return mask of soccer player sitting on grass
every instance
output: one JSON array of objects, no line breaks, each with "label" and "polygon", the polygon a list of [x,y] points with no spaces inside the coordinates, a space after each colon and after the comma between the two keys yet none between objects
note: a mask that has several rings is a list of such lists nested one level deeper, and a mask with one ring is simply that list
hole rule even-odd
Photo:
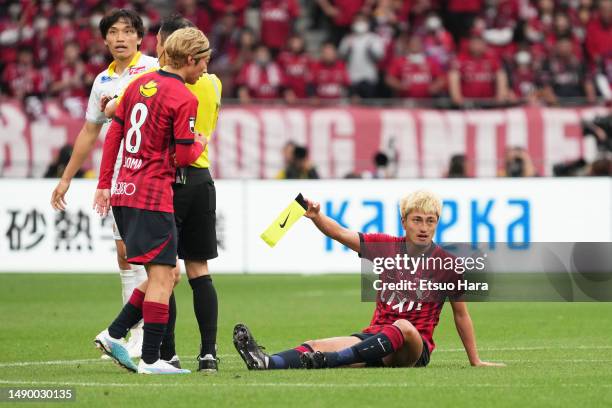
[{"label": "soccer player sitting on grass", "polygon": [[[133,292],[129,301],[109,327],[96,336],[94,341],[97,347],[120,365],[132,371],[148,374],[181,374],[190,372],[175,367],[160,358],[160,348],[169,318],[169,302],[175,279],[172,269],[176,266],[177,232],[174,216],[172,184],[175,180],[176,166],[185,166],[195,161],[201,154],[206,144],[206,139],[194,131],[199,100],[185,87],[185,82],[194,84],[206,69],[209,44],[203,33],[195,28],[176,30],[167,40],[165,48],[169,64],[157,71],[143,75],[129,85],[119,106],[105,141],[99,181],[93,206],[104,217],[111,207],[120,232],[126,244],[128,262],[145,265],[149,279]],[[143,317],[144,322],[142,358],[137,368],[130,359],[123,340],[129,329]],[[125,150],[122,165],[111,196],[110,189],[114,163],[123,141]]]},{"label": "soccer player sitting on grass", "polygon": [[[245,324],[236,324],[233,335],[234,345],[249,369],[254,370],[300,368],[371,367],[383,366],[392,367],[425,367],[429,362],[431,353],[434,349],[433,332],[438,323],[444,300],[422,303],[410,302],[401,307],[383,301],[378,297],[371,324],[360,332],[348,336],[306,341],[300,346],[271,355],[265,354]],[[369,234],[350,231],[320,212],[320,204],[306,199],[308,208],[305,214],[322,233],[344,245],[361,255],[367,246],[370,255],[388,257],[390,252],[384,250],[405,242],[405,249],[411,257],[444,255],[444,251],[432,242],[442,209],[441,201],[432,193],[421,191],[410,194],[402,199],[400,205],[402,224],[406,232],[405,237],[395,237],[383,234]],[[503,364],[482,361],[479,357],[471,318],[464,302],[450,300],[456,327],[472,366],[503,366]]]}]

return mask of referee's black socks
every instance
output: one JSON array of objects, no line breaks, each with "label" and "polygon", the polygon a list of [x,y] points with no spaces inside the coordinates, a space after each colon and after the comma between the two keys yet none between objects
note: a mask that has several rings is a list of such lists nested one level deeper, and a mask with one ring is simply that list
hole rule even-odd
[{"label": "referee's black socks", "polygon": [[201,349],[200,354],[202,357],[209,353],[216,358],[216,340],[217,328],[218,306],[217,294],[210,275],[206,275],[188,280],[193,292],[193,298],[194,310],[201,336]]}]

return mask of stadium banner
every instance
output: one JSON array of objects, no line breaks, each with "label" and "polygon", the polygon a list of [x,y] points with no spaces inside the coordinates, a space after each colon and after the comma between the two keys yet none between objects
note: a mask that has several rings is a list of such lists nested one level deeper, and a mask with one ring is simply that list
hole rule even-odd
[{"label": "stadium banner", "polygon": [[[360,261],[356,254],[322,235],[307,218],[300,219],[272,249],[260,238],[261,234],[298,193],[320,202],[322,211],[350,229],[366,232],[383,232],[395,235],[403,235],[399,214],[399,199],[415,189],[428,189],[442,197],[444,205],[435,240],[442,243],[454,242],[495,244],[501,242],[518,251],[535,242],[612,242],[612,180],[608,178],[533,178],[529,179],[482,179],[477,181],[468,179],[271,181],[261,180],[217,180],[217,230],[220,256],[209,263],[213,273],[359,273]],[[56,181],[52,179],[0,179],[0,272],[111,272],[117,270],[110,218],[102,219],[91,209],[96,184],[95,180],[74,180],[67,196],[68,208],[66,212],[55,212],[48,202]]]},{"label": "stadium banner", "polygon": [[[342,178],[350,172],[373,171],[373,156],[378,151],[384,151],[395,164],[396,177],[407,178],[424,177],[428,178],[443,177],[447,172],[450,156],[461,153],[466,155],[469,175],[477,177],[494,177],[504,166],[505,147],[518,146],[526,148],[532,158],[539,176],[551,176],[553,165],[583,157],[588,161],[596,156],[596,144],[592,137],[582,138],[580,122],[606,112],[604,108],[540,108],[536,107],[490,110],[454,111],[396,108],[354,107],[347,106],[312,108],[261,105],[257,106],[226,106],[221,110],[217,130],[209,149],[216,178],[274,178],[283,167],[282,147],[289,140],[309,146],[311,158],[322,178]],[[71,105],[71,113],[51,100],[36,114],[28,113],[16,102],[0,102],[0,177],[41,177],[63,144],[73,143],[83,124],[83,109]],[[86,168],[98,169],[103,141],[101,137],[96,144],[92,160],[86,163]]]}]

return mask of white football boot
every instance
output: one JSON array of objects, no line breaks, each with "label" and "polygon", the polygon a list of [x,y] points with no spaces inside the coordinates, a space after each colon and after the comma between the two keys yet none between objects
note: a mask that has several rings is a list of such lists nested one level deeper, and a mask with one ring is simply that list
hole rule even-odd
[{"label": "white football boot", "polygon": [[188,374],[192,371],[185,369],[180,369],[175,367],[168,362],[160,359],[157,360],[157,361],[151,364],[144,363],[144,360],[140,360],[137,373],[142,374],[161,374],[165,375],[172,374]]},{"label": "white football boot", "polygon": [[132,372],[137,372],[138,368],[130,358],[129,353],[126,347],[126,343],[124,339],[115,339],[110,336],[107,329],[105,329],[94,338],[94,343],[97,348],[112,359],[116,363],[122,367]]}]

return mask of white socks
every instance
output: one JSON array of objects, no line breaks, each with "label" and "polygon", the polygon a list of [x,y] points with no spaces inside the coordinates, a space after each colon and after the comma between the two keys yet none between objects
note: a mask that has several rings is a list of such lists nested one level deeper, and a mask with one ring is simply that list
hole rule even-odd
[{"label": "white socks", "polygon": [[129,300],[133,292],[137,285],[135,285],[135,272],[131,269],[126,270],[121,270],[120,273],[122,288],[122,294],[123,304],[126,304]]}]

